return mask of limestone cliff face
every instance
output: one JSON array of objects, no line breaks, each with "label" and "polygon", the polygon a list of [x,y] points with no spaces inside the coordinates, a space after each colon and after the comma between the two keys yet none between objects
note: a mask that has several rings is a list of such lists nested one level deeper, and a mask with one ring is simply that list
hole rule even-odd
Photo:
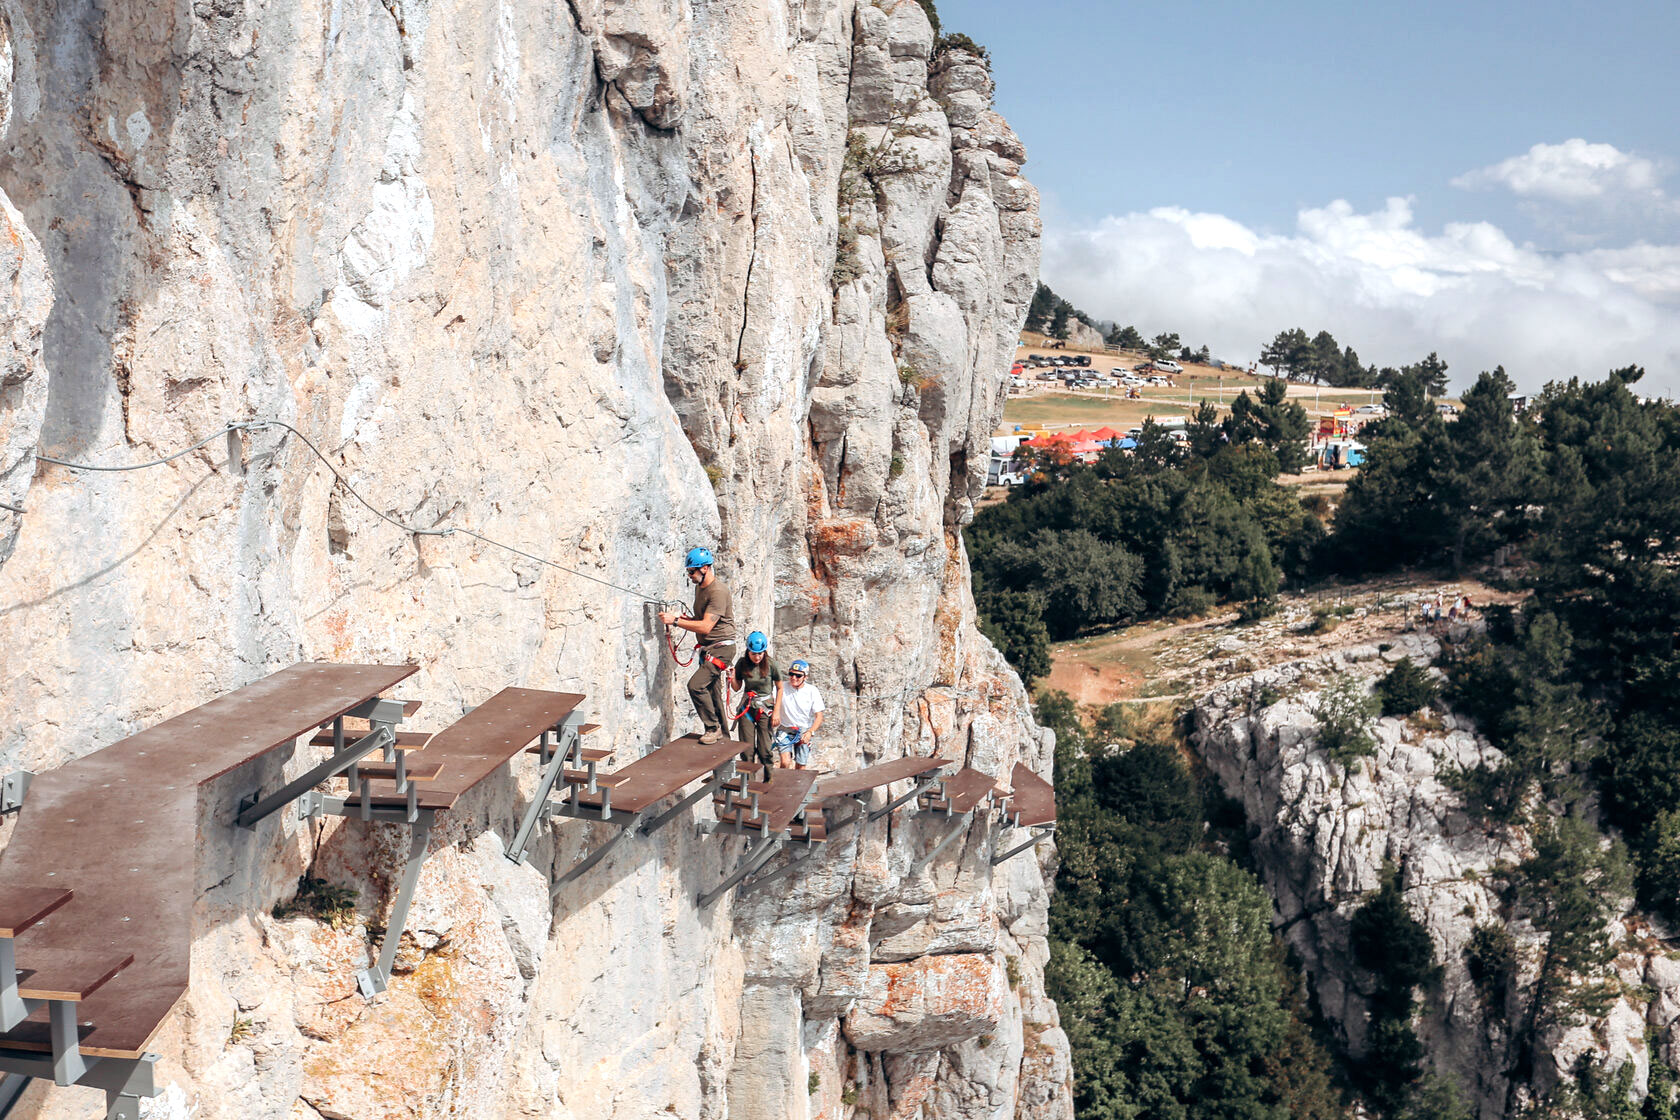
[{"label": "limestone cliff face", "polygon": [[[437,728],[508,683],[582,691],[624,760],[693,724],[646,601],[683,597],[679,553],[711,542],[743,623],[770,631],[780,656],[807,655],[830,706],[817,764],[840,770],[920,751],[1005,775],[1018,759],[1047,774],[1051,758],[1018,681],[976,629],[960,530],[980,489],[1008,355],[1037,277],[1038,205],[980,59],[942,52],[914,0],[682,4],[651,0],[580,0],[545,7],[476,0],[223,3],[126,10],[80,0],[5,0],[9,123],[0,153],[7,348],[0,366],[0,499],[28,513],[0,512],[0,770],[48,768],[300,658],[417,662],[418,728]],[[532,786],[528,764],[456,809],[433,845],[399,975],[383,1002],[364,1006],[351,985],[401,849],[393,829],[278,822],[247,835],[228,826],[236,798],[279,774],[280,762],[227,777],[205,798],[193,988],[155,1043],[169,1090],[151,1114],[187,1117],[515,1117],[1069,1117],[1067,1047],[1042,988],[1048,849],[990,869],[979,829],[914,879],[905,873],[938,834],[903,818],[845,832],[798,875],[700,912],[693,900],[738,858],[741,845],[682,824],[619,851],[548,905],[549,878],[607,836],[563,821],[517,869],[499,851]],[[286,420],[319,445],[348,486],[286,432],[247,432],[244,477],[223,468],[223,443],[135,474],[77,474],[31,456],[138,463],[251,417]],[[358,916],[339,929],[270,914],[302,871],[360,888]],[[467,526],[572,569],[564,571],[463,537],[416,537],[361,506],[349,489],[409,526]],[[91,1115],[96,1093],[34,1089],[38,1116]]]},{"label": "limestone cliff face", "polygon": [[[1405,906],[1427,931],[1443,973],[1440,984],[1422,991],[1416,1029],[1431,1069],[1451,1079],[1482,1120],[1514,1116],[1566,1077],[1582,1057],[1613,1070],[1632,1063],[1634,1092],[1644,1095],[1654,1043],[1659,1061],[1680,1061],[1680,972],[1665,934],[1631,909],[1612,924],[1619,955],[1604,977],[1619,982],[1602,1016],[1549,1032],[1541,1041],[1549,1058],[1522,1084],[1508,1081],[1516,1060],[1511,1029],[1528,1005],[1543,948],[1543,936],[1504,900],[1500,887],[1509,870],[1533,852],[1531,836],[1522,828],[1491,827],[1470,816],[1446,779],[1456,769],[1500,764],[1502,756],[1465,721],[1443,712],[1435,725],[1385,717],[1375,725],[1376,753],[1350,773],[1317,746],[1316,691],[1340,672],[1374,677],[1403,656],[1426,662],[1441,651],[1435,638],[1406,633],[1384,648],[1367,644],[1280,665],[1218,686],[1196,702],[1194,743],[1228,794],[1242,803],[1260,876],[1275,900],[1278,930],[1302,961],[1319,1005],[1351,1055],[1364,1054],[1375,978],[1358,963],[1350,944],[1350,920],[1382,885],[1385,865],[1398,868]],[[1516,969],[1503,996],[1478,989],[1465,954],[1477,926],[1503,925],[1514,937]]]}]

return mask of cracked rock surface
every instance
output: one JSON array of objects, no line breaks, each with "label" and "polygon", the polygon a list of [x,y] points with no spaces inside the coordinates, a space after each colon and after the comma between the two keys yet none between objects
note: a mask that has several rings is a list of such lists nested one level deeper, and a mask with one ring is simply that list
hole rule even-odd
[{"label": "cracked rock surface", "polygon": [[[1356,645],[1279,665],[1218,685],[1196,701],[1192,742],[1226,792],[1242,804],[1261,881],[1274,899],[1274,926],[1302,962],[1319,1006],[1344,1047],[1356,1058],[1364,1053],[1375,976],[1358,964],[1349,940],[1351,918],[1382,886],[1385,867],[1397,868],[1405,907],[1427,932],[1443,974],[1440,985],[1421,991],[1416,1030],[1431,1068],[1452,1078],[1483,1120],[1503,1120],[1564,1079],[1583,1055],[1612,1069],[1632,1062],[1635,1091],[1644,1095],[1651,1057],[1647,1031],[1669,1063],[1680,1059],[1680,969],[1672,958],[1670,936],[1631,908],[1612,924],[1620,953],[1611,967],[1620,992],[1600,1018],[1552,1032],[1542,1040],[1550,1058],[1527,1085],[1509,1085],[1511,1032],[1534,982],[1543,946],[1541,935],[1501,899],[1503,874],[1533,853],[1530,836],[1524,828],[1489,825],[1470,815],[1447,779],[1458,768],[1500,764],[1502,757],[1463,717],[1437,709],[1428,720],[1383,718],[1375,722],[1376,753],[1349,771],[1318,746],[1318,722],[1313,712],[1320,690],[1342,672],[1370,680],[1405,656],[1425,665],[1441,651],[1437,638],[1409,632],[1380,645]],[[1477,925],[1502,924],[1514,935],[1518,972],[1504,1005],[1488,1007],[1472,978],[1465,954]]]},{"label": "cracked rock surface", "polygon": [[[687,597],[677,557],[696,542],[712,545],[744,628],[766,629],[781,660],[806,656],[829,705],[814,764],[834,771],[929,752],[1006,777],[1018,760],[1048,775],[1053,743],[1033,725],[1021,684],[977,630],[961,533],[980,492],[1010,356],[1038,272],[1038,201],[981,59],[942,52],[914,0],[781,0],[761,6],[586,0],[544,7],[483,0],[209,2],[141,11],[80,0],[3,0],[0,267],[12,279],[0,372],[0,500],[29,512],[0,515],[0,771],[48,769],[300,659],[415,663],[416,730],[439,729],[507,684],[582,692],[620,766],[693,725],[685,693],[646,604]],[[153,1041],[163,1090],[146,1115],[171,1118],[694,1117],[1071,1117],[1067,1045],[1042,986],[1051,846],[992,868],[999,835],[978,824],[920,869],[946,826],[899,813],[843,832],[776,884],[695,905],[743,857],[742,839],[702,834],[703,804],[651,838],[633,840],[549,901],[551,881],[611,834],[570,819],[540,829],[525,867],[500,854],[536,782],[523,756],[439,820],[388,995],[367,1005],[353,983],[388,920],[407,837],[391,826],[280,820],[236,834],[230,810],[244,794],[316,761],[303,746],[222,778],[204,792],[191,989]],[[294,435],[268,428],[242,436],[243,474],[227,469],[224,441],[142,473],[85,474],[33,461],[32,452],[106,463],[140,463],[256,417],[293,424],[323,451],[342,483]],[[33,1085],[18,1115],[56,1119],[103,1114],[98,1093]],[[292,906],[300,874],[355,892],[327,913]],[[357,498],[410,527],[470,527],[563,569],[466,537],[414,536]]]}]

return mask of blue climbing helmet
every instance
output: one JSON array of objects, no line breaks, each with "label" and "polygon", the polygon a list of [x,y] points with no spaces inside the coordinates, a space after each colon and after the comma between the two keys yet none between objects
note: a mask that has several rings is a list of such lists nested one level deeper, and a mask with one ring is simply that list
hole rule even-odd
[{"label": "blue climbing helmet", "polygon": [[760,631],[753,631],[748,636],[746,642],[746,650],[751,653],[764,653],[768,647],[768,641],[766,635]]},{"label": "blue climbing helmet", "polygon": [[808,663],[803,659],[797,659],[792,662],[790,666],[790,670],[797,671],[804,673],[808,673],[809,669]]},{"label": "blue climbing helmet", "polygon": [[705,547],[694,547],[689,550],[686,556],[685,567],[690,570],[713,565],[714,560],[711,551]]}]

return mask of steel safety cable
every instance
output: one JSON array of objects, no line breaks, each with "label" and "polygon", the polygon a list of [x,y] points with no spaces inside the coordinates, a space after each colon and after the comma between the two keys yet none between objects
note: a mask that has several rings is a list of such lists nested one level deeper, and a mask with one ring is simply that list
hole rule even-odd
[{"label": "steel safety cable", "polygon": [[[199,449],[231,432],[281,429],[295,435],[330,472],[352,498],[374,515],[405,532],[423,536],[446,537],[459,534],[566,573],[665,607],[682,604],[645,593],[564,565],[466,527],[429,528],[410,525],[379,509],[358,491],[320,448],[304,433],[288,422],[273,418],[234,422],[186,447],[162,457],[141,463],[112,465],[78,462],[36,453],[37,460],[73,470],[99,472],[122,472],[140,470],[163,465]],[[23,509],[7,506],[15,512],[22,513]]]}]

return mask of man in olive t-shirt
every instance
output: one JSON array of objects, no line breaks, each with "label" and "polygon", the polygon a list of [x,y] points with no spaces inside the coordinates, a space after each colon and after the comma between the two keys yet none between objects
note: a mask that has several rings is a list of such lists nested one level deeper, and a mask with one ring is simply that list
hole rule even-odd
[{"label": "man in olive t-shirt", "polygon": [[687,577],[696,585],[691,618],[681,618],[671,612],[660,612],[661,623],[692,632],[696,635],[699,649],[698,666],[687,683],[690,696],[703,725],[700,741],[709,745],[721,739],[726,709],[723,687],[724,675],[711,662],[715,659],[727,665],[734,653],[735,631],[732,614],[732,598],[728,589],[715,577],[710,549],[699,547],[689,550],[685,563]]}]

